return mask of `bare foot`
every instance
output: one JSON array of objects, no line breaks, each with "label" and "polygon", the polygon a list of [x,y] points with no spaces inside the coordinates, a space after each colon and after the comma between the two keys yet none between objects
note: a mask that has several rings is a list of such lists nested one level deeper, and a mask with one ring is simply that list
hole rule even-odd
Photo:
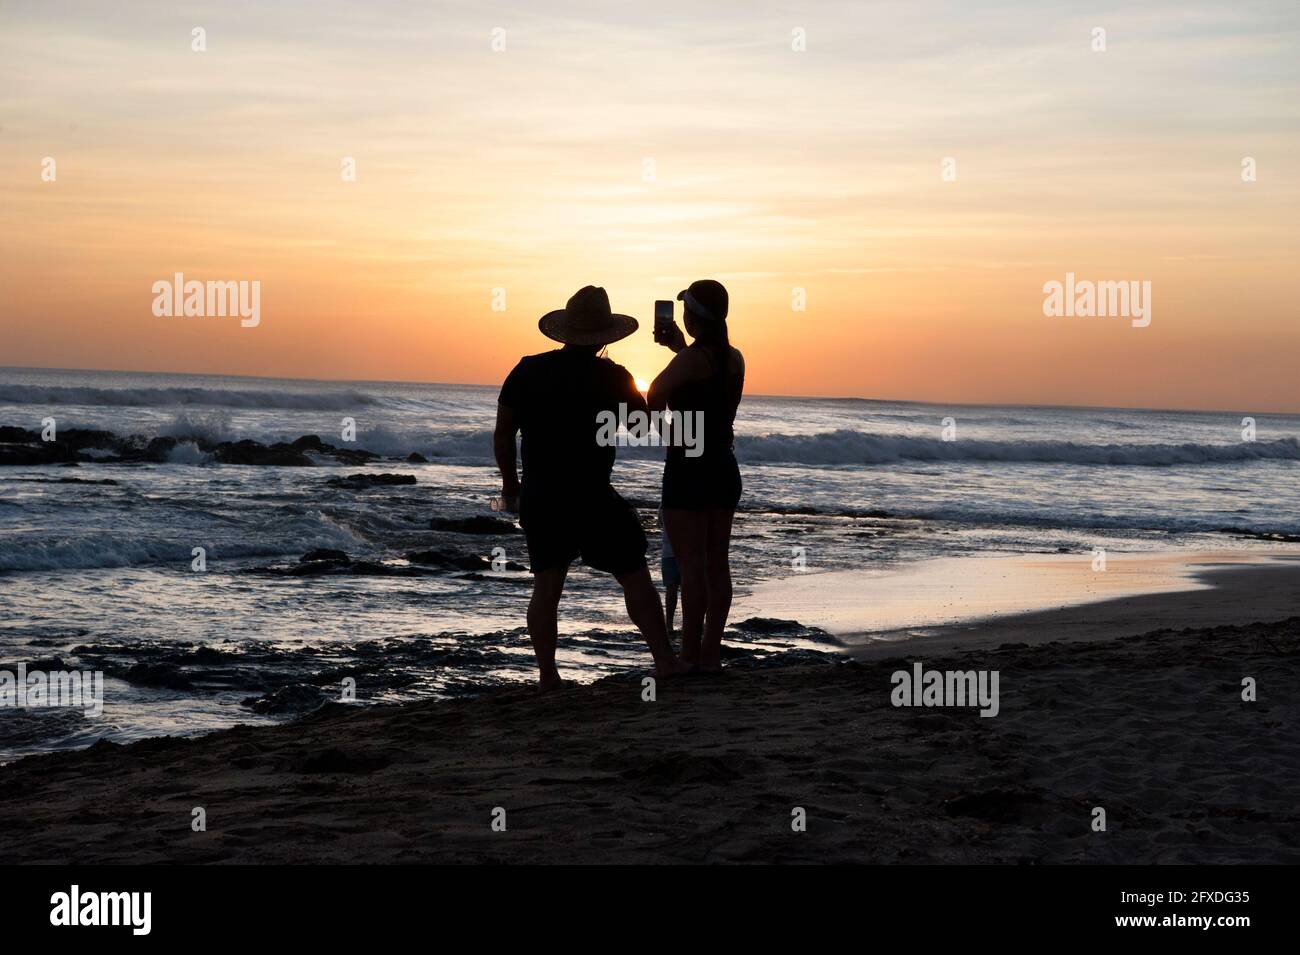
[{"label": "bare foot", "polygon": [[674,657],[670,663],[657,666],[653,672],[655,677],[659,679],[669,679],[689,673],[692,669],[691,665],[680,659]]},{"label": "bare foot", "polygon": [[715,676],[721,674],[723,670],[720,653],[716,653],[703,652],[696,670],[697,674]]},{"label": "bare foot", "polygon": [[543,694],[553,692],[562,689],[567,686],[567,682],[557,676],[556,677],[543,679],[538,682],[538,692]]}]

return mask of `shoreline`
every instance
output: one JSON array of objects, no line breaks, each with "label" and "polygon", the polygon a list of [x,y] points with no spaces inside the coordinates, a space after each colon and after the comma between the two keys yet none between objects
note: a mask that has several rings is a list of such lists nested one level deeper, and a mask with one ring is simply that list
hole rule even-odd
[{"label": "shoreline", "polygon": [[[974,708],[908,708],[891,706],[891,673],[917,659],[909,645],[889,659],[858,661],[794,654],[765,664],[733,666],[721,680],[689,679],[659,684],[656,702],[643,702],[639,672],[539,696],[532,688],[504,688],[469,699],[355,709],[335,703],[292,725],[227,729],[195,739],[165,738],[29,757],[0,769],[0,826],[24,836],[0,847],[0,863],[789,862],[1049,863],[1300,863],[1298,680],[1300,619],[1095,641],[989,646],[924,659],[927,667],[990,668],[1001,672],[1000,714],[986,720]],[[1258,681],[1258,702],[1241,702],[1242,675]],[[1091,831],[1091,812],[1100,805],[1109,815],[1107,832]],[[807,831],[790,829],[796,807],[806,811]],[[206,812],[207,831],[191,831],[193,810]],[[497,807],[506,810],[506,832],[490,827]]]},{"label": "shoreline", "polygon": [[737,602],[738,612],[747,613],[759,605],[769,607],[769,615],[799,620],[802,625],[823,628],[843,644],[846,653],[860,659],[876,659],[902,651],[902,644],[930,652],[953,652],[1010,641],[1034,644],[1057,640],[1095,640],[1134,635],[1156,630],[1232,625],[1243,621],[1272,622],[1300,616],[1300,550],[1238,550],[1234,551],[1171,551],[1109,555],[1107,573],[1094,572],[1088,555],[1031,555],[943,558],[883,571],[836,571],[765,582]]},{"label": "shoreline", "polygon": [[[971,647],[974,642],[991,645],[1013,641],[1031,646],[1052,642],[1085,642],[1137,636],[1156,629],[1184,630],[1231,626],[1244,619],[1269,625],[1300,617],[1300,564],[1248,564],[1236,566],[1210,566],[1197,571],[1194,576],[1203,585],[1194,590],[1170,591],[1120,597],[1086,604],[1012,615],[942,628],[930,634],[906,638],[909,646],[929,652],[949,652]],[[898,651],[898,641],[879,634],[865,642],[849,641],[848,652],[859,659],[880,659]]]}]

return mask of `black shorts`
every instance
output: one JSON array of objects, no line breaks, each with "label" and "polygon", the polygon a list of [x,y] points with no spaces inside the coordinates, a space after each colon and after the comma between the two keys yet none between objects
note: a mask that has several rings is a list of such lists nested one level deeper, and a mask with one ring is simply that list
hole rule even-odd
[{"label": "black shorts", "polygon": [[670,452],[666,462],[663,477],[662,504],[665,509],[685,510],[736,509],[742,493],[742,482],[735,454],[728,450],[724,453],[694,458]]},{"label": "black shorts", "polygon": [[636,512],[612,487],[607,486],[582,495],[531,493],[524,487],[520,503],[520,519],[526,538],[532,573],[568,566],[578,556],[587,566],[619,576],[645,567],[648,543]]}]

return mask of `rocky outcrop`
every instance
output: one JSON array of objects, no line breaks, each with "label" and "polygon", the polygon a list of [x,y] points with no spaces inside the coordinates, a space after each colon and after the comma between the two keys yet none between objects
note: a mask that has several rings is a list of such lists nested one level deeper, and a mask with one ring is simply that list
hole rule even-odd
[{"label": "rocky outcrop", "polygon": [[390,473],[358,473],[342,477],[331,478],[326,482],[329,486],[354,490],[362,490],[374,487],[408,486],[417,484],[416,478],[412,475],[406,475]]},{"label": "rocky outcrop", "polygon": [[487,516],[478,515],[468,518],[433,518],[430,522],[430,529],[465,534],[482,535],[517,534],[521,532],[514,522]]},{"label": "rocky outcrop", "polygon": [[[120,436],[108,431],[76,428],[58,431],[54,441],[43,441],[39,432],[13,426],[0,426],[0,466],[32,466],[97,462],[115,464],[166,463],[179,444],[193,445],[217,463],[235,465],[308,467],[317,463],[310,455],[327,456],[342,464],[365,465],[381,456],[362,449],[340,448],[322,441],[318,435],[305,435],[291,442],[279,442],[269,445],[250,439],[231,442],[215,442],[200,436]],[[414,478],[388,475],[401,480],[389,482],[380,479],[374,483],[414,483]]]}]

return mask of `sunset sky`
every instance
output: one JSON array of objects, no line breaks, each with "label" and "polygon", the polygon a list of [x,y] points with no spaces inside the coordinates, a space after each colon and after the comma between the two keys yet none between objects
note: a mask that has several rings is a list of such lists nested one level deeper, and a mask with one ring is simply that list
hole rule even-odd
[{"label": "sunset sky", "polygon": [[[638,376],[652,378],[668,355],[651,342],[652,304],[704,276],[722,280],[732,293],[732,340],[747,353],[750,392],[929,400],[1300,411],[1300,3],[1061,3],[410,3],[392,2],[0,2],[0,365],[340,378],[498,383],[521,354],[547,349],[536,319],[586,283],[605,286],[616,309],[642,319],[642,331],[610,352]],[[187,278],[261,281],[261,325],[242,329],[237,318],[155,318],[151,285],[178,272]],[[1152,320],[1044,317],[1042,285],[1069,272],[1082,279],[1151,281]],[[1243,157],[1256,160],[1258,181],[1242,182]],[[1106,52],[1092,51],[1094,26],[1106,29]],[[343,181],[343,158],[356,159],[357,182]],[[206,52],[191,50],[193,29],[206,30]],[[806,312],[791,309],[794,288],[806,289]],[[941,178],[944,157],[956,159],[956,181]],[[55,159],[56,181],[42,181],[44,158]],[[791,49],[794,29],[806,30],[806,51]],[[505,311],[493,311],[493,289],[505,288]],[[493,28],[503,28],[505,50],[493,51]]]}]

